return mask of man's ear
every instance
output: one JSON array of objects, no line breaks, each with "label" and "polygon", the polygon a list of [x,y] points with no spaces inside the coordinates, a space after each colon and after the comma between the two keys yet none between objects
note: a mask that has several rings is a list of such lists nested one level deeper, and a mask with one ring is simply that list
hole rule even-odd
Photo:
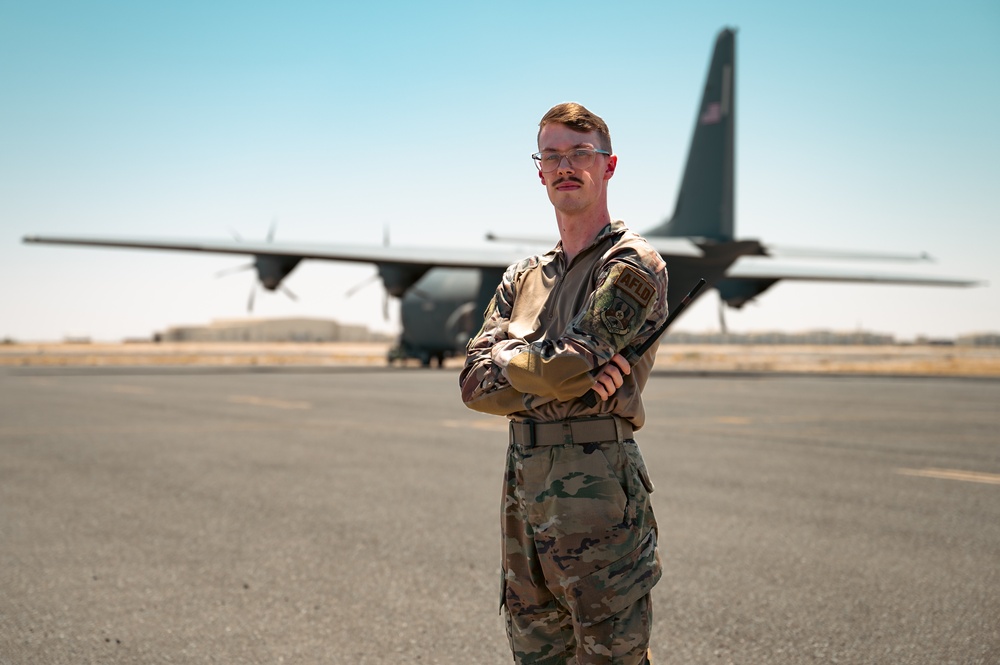
[{"label": "man's ear", "polygon": [[604,175],[605,179],[610,179],[614,174],[617,164],[617,155],[611,155],[608,160],[608,162],[605,173]]},{"label": "man's ear", "polygon": [[545,185],[545,178],[543,173],[539,170],[538,173],[539,179],[540,177],[541,184]]}]

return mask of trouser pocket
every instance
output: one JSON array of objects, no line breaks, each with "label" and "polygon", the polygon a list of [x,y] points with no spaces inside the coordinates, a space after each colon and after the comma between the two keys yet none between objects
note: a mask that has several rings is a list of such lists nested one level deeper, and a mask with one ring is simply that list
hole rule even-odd
[{"label": "trouser pocket", "polygon": [[662,575],[661,563],[656,548],[656,531],[651,529],[634,550],[620,559],[567,586],[566,598],[576,624],[586,627],[596,624],[625,609],[650,592]]},{"label": "trouser pocket", "polygon": [[506,571],[501,568],[500,583],[499,610],[498,612],[502,614],[504,608],[506,604]]}]

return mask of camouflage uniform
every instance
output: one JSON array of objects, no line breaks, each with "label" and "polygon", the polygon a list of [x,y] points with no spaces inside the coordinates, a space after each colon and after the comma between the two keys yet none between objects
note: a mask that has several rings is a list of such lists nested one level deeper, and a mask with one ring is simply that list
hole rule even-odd
[{"label": "camouflage uniform", "polygon": [[[508,450],[502,522],[503,542],[502,604],[507,609],[507,627],[515,662],[536,665],[617,663],[636,665],[645,662],[651,619],[649,593],[662,574],[656,546],[657,529],[648,494],[653,490],[640,452],[630,433],[645,422],[641,394],[653,362],[653,351],[646,354],[611,397],[589,408],[580,398],[594,383],[591,370],[607,363],[615,353],[648,337],[666,319],[666,270],[662,259],[646,241],[617,221],[605,226],[591,245],[567,264],[561,247],[509,267],[485,315],[484,327],[469,343],[467,361],[460,378],[463,400],[470,408],[511,418],[511,443]],[[550,433],[543,443],[536,442],[534,433]],[[603,428],[607,435],[585,436]]]}]

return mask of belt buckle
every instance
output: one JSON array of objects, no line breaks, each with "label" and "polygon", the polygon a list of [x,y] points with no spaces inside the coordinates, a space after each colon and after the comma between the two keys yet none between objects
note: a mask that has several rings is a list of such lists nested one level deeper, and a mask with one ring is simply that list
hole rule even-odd
[{"label": "belt buckle", "polygon": [[510,420],[511,435],[512,442],[525,448],[531,448],[535,446],[536,438],[534,423],[530,421],[517,422]]}]

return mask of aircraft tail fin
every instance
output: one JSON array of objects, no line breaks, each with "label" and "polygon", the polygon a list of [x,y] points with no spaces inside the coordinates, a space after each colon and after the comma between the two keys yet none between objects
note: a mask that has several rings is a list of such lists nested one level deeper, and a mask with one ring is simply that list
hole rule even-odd
[{"label": "aircraft tail fin", "polygon": [[705,85],[679,193],[672,218],[644,234],[650,236],[699,237],[722,242],[734,239],[735,57],[735,31],[727,27],[718,34]]}]

